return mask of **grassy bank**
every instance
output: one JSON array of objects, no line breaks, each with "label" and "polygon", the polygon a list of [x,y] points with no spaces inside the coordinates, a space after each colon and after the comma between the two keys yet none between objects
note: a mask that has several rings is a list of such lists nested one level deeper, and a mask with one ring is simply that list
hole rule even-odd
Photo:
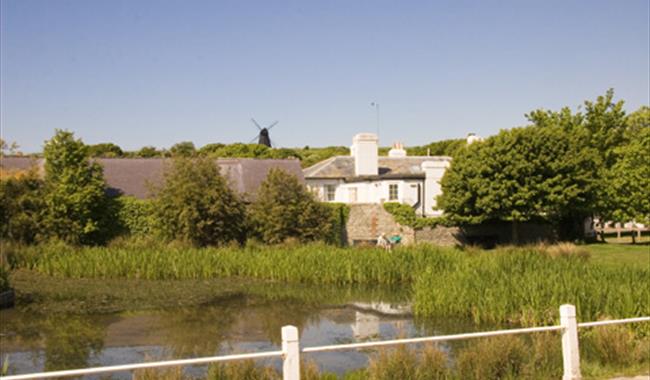
[{"label": "grassy bank", "polygon": [[535,324],[551,322],[557,320],[557,307],[565,302],[575,304],[581,320],[592,320],[603,316],[616,317],[630,317],[650,314],[650,291],[647,285],[650,278],[650,265],[641,265],[642,261],[626,263],[599,259],[598,255],[613,255],[605,252],[589,254],[581,248],[572,246],[505,248],[490,251],[443,248],[426,245],[396,249],[391,252],[377,249],[338,248],[324,245],[260,246],[213,248],[198,248],[155,245],[127,244],[121,246],[76,248],[63,245],[46,245],[6,249],[11,264],[55,277],[76,278],[167,280],[197,280],[221,278],[251,278],[280,283],[288,283],[377,286],[382,285],[412,288],[416,314],[421,317],[469,317],[477,322]]}]

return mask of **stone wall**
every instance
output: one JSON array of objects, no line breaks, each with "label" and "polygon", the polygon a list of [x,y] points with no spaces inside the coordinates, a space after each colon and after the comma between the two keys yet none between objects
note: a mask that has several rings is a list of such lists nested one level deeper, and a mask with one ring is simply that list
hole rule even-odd
[{"label": "stone wall", "polygon": [[[453,227],[437,226],[433,228],[428,227],[418,230],[398,224],[390,213],[384,210],[383,205],[377,204],[351,204],[350,212],[346,227],[348,245],[369,244],[375,244],[377,237],[383,232],[387,237],[398,235],[402,237],[401,243],[405,245],[424,242],[442,246],[451,246],[471,244],[491,248],[497,245],[512,244],[512,224],[504,222],[494,222],[478,225],[459,227]],[[557,240],[557,233],[549,224],[531,223],[521,223],[518,228],[519,244],[542,242],[552,242]]]},{"label": "stone wall", "polygon": [[460,228],[456,227],[452,227],[436,226],[435,228],[427,227],[415,231],[415,242],[426,242],[437,245],[444,246],[451,246],[462,245],[464,241],[464,237]]},{"label": "stone wall", "polygon": [[392,215],[384,210],[383,205],[377,204],[351,204],[349,217],[346,226],[347,232],[348,244],[352,245],[359,244],[374,244],[378,236],[383,233],[388,237],[398,235],[402,237],[401,244],[411,244],[415,242],[415,234],[413,229],[407,226],[403,226],[397,223]]}]

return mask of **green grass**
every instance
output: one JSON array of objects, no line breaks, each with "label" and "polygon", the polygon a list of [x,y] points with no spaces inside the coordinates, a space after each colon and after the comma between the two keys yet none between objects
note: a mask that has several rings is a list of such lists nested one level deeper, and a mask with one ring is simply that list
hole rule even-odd
[{"label": "green grass", "polygon": [[506,248],[492,252],[479,252],[464,257],[453,270],[442,272],[429,268],[419,277],[414,287],[415,310],[417,315],[428,317],[446,318],[459,316],[471,318],[478,323],[487,322],[492,323],[511,322],[527,325],[557,322],[558,306],[568,303],[576,305],[580,320],[593,320],[602,316],[623,317],[650,315],[650,291],[647,285],[650,275],[650,269],[631,266],[597,264],[583,255],[568,255],[554,257],[535,248]]},{"label": "green grass", "polygon": [[622,265],[629,265],[644,268],[650,268],[650,245],[646,244],[641,245],[604,243],[594,244],[585,245],[584,248],[588,250],[591,255],[591,261],[598,264],[613,266]]}]

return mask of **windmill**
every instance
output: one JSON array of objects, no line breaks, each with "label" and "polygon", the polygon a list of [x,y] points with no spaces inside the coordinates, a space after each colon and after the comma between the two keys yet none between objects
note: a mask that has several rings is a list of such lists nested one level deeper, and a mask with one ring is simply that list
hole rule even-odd
[{"label": "windmill", "polygon": [[272,144],[269,134],[269,130],[279,123],[275,121],[268,126],[263,128],[253,117],[251,120],[257,128],[258,128],[259,132],[257,136],[251,140],[252,144],[257,138],[258,144],[267,146],[271,148]]}]

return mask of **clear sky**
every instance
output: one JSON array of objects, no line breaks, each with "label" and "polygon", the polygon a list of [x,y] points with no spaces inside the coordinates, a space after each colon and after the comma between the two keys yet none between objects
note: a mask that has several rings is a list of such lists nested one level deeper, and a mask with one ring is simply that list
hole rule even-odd
[{"label": "clear sky", "polygon": [[1,79],[0,83],[2,138],[17,142],[25,152],[39,151],[56,127],[73,131],[87,143],[113,142],[130,151],[148,145],[166,148],[179,141],[192,141],[199,147],[210,142],[249,142],[258,132],[249,119],[254,116],[262,125],[280,120],[270,135],[276,144],[286,147],[349,145],[354,133],[376,130],[375,110],[369,103],[380,103],[380,144],[387,145],[400,140],[406,145],[419,145],[440,139],[464,137],[470,131],[485,136],[526,123],[524,114],[535,108],[555,109],[566,105],[574,107],[613,88],[629,112],[649,102],[649,0],[473,1],[335,1],[53,0],[1,0]]}]

